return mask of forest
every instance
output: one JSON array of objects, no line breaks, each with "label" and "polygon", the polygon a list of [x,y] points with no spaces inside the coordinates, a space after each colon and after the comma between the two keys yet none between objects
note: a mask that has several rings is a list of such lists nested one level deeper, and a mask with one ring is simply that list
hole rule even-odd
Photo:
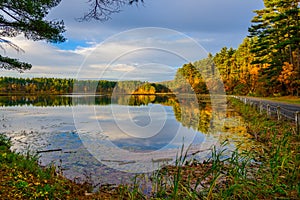
[{"label": "forest", "polygon": [[114,93],[119,94],[149,94],[168,93],[172,93],[169,89],[162,85],[158,83],[153,83],[138,81],[123,81],[115,82],[117,81],[97,80],[80,80],[70,79],[48,78],[24,78],[4,77],[0,77],[0,94],[7,95],[5,94],[23,95],[25,96],[30,94],[47,95],[79,94],[110,94]]},{"label": "forest", "polygon": [[[175,79],[175,83],[182,82],[184,77],[196,93],[208,93],[206,85],[210,80],[204,80],[201,76],[207,64],[217,69],[224,84],[225,90],[227,94],[245,95],[254,96],[299,96],[300,80],[300,54],[299,50],[300,40],[299,15],[300,17],[299,6],[299,0],[274,1],[264,1],[265,5],[265,9],[253,11],[257,14],[252,20],[252,24],[249,30],[249,36],[246,37],[237,49],[223,47],[219,52],[214,55],[208,54],[209,58],[192,63],[185,64],[182,68],[178,69]],[[213,60],[208,64],[207,60]],[[168,83],[175,87],[174,83]]]},{"label": "forest", "polygon": [[290,95],[299,96],[300,78],[300,54],[299,50],[300,40],[299,16],[300,18],[299,5],[299,0],[272,0],[268,1],[264,1],[265,8],[255,11],[255,16],[252,20],[252,24],[248,31],[249,35],[240,45],[237,49],[223,47],[213,58],[215,64],[219,71],[224,82],[227,93],[234,94],[261,96],[277,96]]},{"label": "forest", "polygon": [[255,15],[251,22],[252,24],[248,31],[249,35],[244,39],[237,49],[224,47],[214,55],[209,54],[207,58],[193,63],[187,63],[177,70],[174,80],[157,83],[152,83],[137,81],[123,81],[119,82],[102,80],[98,81],[88,80],[81,80],[50,78],[22,78],[0,77],[0,94],[14,93],[25,94],[33,93],[46,94],[96,93],[109,93],[136,94],[177,93],[186,93],[207,94],[212,87],[215,87],[217,77],[214,73],[218,73],[223,84],[227,94],[245,95],[254,96],[300,96],[300,51],[299,0],[270,0],[264,2],[265,8],[259,10],[255,10]]}]

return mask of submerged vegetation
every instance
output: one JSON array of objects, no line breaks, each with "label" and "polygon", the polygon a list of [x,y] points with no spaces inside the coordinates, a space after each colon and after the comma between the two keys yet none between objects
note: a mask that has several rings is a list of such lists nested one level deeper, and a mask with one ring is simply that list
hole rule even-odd
[{"label": "submerged vegetation", "polygon": [[4,199],[10,198],[17,199],[272,199],[276,198],[293,199],[300,198],[300,157],[299,136],[295,135],[294,125],[288,122],[280,122],[267,118],[264,114],[260,114],[250,107],[234,99],[230,99],[230,104],[246,119],[248,131],[259,144],[242,150],[238,148],[229,154],[225,146],[221,148],[212,147],[210,159],[201,162],[188,157],[188,152],[179,152],[175,166],[166,166],[152,174],[149,178],[151,186],[149,192],[144,184],[147,179],[147,175],[138,175],[132,184],[115,186],[102,185],[97,193],[89,193],[92,188],[90,184],[77,184],[64,178],[56,171],[54,167],[42,168],[38,166],[38,160],[36,156],[18,154],[9,150],[10,144],[9,140],[2,135],[0,137],[0,162],[1,170],[0,197]]}]

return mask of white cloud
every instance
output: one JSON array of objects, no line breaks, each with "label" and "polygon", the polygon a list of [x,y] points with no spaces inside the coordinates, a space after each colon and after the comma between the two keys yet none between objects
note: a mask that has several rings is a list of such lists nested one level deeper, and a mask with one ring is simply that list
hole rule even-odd
[{"label": "white cloud", "polygon": [[112,72],[112,71],[119,72],[129,72],[136,69],[137,68],[133,65],[127,64],[118,64],[111,66],[108,64],[94,64],[90,65],[90,68],[101,70],[106,70]]},{"label": "white cloud", "polygon": [[118,71],[125,72],[129,72],[135,70],[136,68],[135,66],[126,64],[118,64],[114,66],[113,69],[113,70]]},{"label": "white cloud", "polygon": [[23,61],[32,63],[33,67],[30,71],[24,73],[22,76],[75,77],[87,79],[111,79],[116,80],[123,79],[127,79],[154,81],[169,80],[175,75],[176,69],[185,63],[194,61],[205,57],[208,53],[192,39],[185,35],[169,29],[151,28],[145,28],[141,29],[136,29],[118,34],[98,44],[93,43],[89,46],[85,47],[78,47],[73,50],[62,50],[45,42],[35,42],[26,40],[21,37],[14,38],[12,41],[18,44],[25,50],[25,54],[17,54],[12,51],[8,52],[9,56],[18,58]]},{"label": "white cloud", "polygon": [[[74,40],[79,42],[70,50],[62,50],[63,44],[55,46],[45,42],[35,42],[26,40],[22,37],[13,38],[12,40],[26,51],[23,55],[9,50],[6,55],[18,58],[23,61],[32,63],[33,67],[30,71],[18,76],[43,76],[76,77],[79,72],[78,76],[84,78],[100,78],[118,79],[125,76],[129,78],[149,80],[160,80],[164,78],[171,79],[178,67],[185,63],[201,59],[208,53],[198,44],[191,42],[193,38],[210,52],[219,50],[222,46],[234,46],[241,42],[247,31],[247,27],[253,15],[251,10],[261,8],[262,4],[259,0],[243,2],[236,0],[231,0],[224,2],[215,0],[207,1],[192,0],[187,2],[182,0],[175,3],[171,0],[161,1],[157,0],[145,1],[144,6],[136,7],[125,7],[122,12],[111,16],[112,20],[103,23],[94,21],[88,22],[79,22],[74,19],[83,15],[88,9],[88,4],[81,0],[62,1],[59,6],[53,9],[48,17],[52,19],[64,19],[67,31],[66,36],[71,44]],[[144,26],[163,27],[174,29],[188,34],[190,36],[166,29],[138,29],[134,31],[126,31],[131,28],[139,28]],[[15,72],[2,70],[0,75],[12,74]],[[156,67],[150,63],[156,63]],[[86,45],[81,46],[82,42]]]},{"label": "white cloud", "polygon": [[[254,15],[252,10],[263,8],[263,1],[259,0],[244,1],[234,0],[221,1],[217,0],[201,1],[197,0],[181,1],[163,0],[165,1],[155,0],[146,0],[144,5],[137,6],[129,6],[122,8],[122,12],[112,15],[112,19],[103,23],[98,21],[82,22],[80,23],[74,19],[80,17],[88,10],[88,4],[81,0],[76,0],[72,1],[62,1],[59,6],[50,13],[50,18],[59,19],[64,19],[67,29],[66,36],[72,38],[82,40],[95,41],[99,42],[112,35],[132,28],[145,27],[161,27],[174,29],[192,35],[198,39],[204,39],[203,35],[210,35],[220,42],[216,48],[213,42],[207,43],[208,52],[216,52],[224,46],[237,46],[241,41],[241,39],[247,35],[247,30],[250,24],[250,20]],[[235,38],[229,38],[233,33]]]}]

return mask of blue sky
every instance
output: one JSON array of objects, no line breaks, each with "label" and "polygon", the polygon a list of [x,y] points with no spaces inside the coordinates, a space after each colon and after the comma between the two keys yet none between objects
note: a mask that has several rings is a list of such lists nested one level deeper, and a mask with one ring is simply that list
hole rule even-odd
[{"label": "blue sky", "polygon": [[[25,53],[17,53],[12,50],[7,50],[6,55],[28,62],[32,63],[33,69],[22,74],[12,71],[1,70],[0,75],[23,76],[34,76],[61,77],[102,78],[119,79],[123,77],[139,79],[151,79],[150,77],[146,78],[144,68],[148,65],[148,74],[154,74],[152,80],[169,79],[184,62],[192,62],[200,59],[209,52],[215,54],[224,46],[236,48],[247,35],[247,31],[251,20],[254,15],[253,10],[263,8],[263,0],[228,0],[224,1],[216,0],[188,0],[184,1],[164,0],[145,0],[144,4],[137,6],[126,6],[122,8],[122,12],[112,15],[110,20],[103,22],[96,21],[84,22],[78,22],[76,18],[81,17],[88,9],[88,4],[83,0],[64,0],[49,13],[48,19],[61,19],[65,21],[67,42],[60,44],[50,44],[43,41],[35,42],[26,40],[21,36],[11,39],[23,49]],[[152,46],[156,48],[163,48],[167,54],[160,54],[158,50],[136,53],[129,52],[138,49],[148,48]],[[171,53],[183,54],[188,59],[174,59]],[[128,53],[118,62],[113,61],[123,53]],[[144,27],[156,27],[150,32],[142,31]],[[150,73],[150,72],[166,72],[166,74]],[[123,76],[115,72],[124,72]],[[171,38],[167,36],[167,32],[171,34]],[[104,73],[108,77],[101,77]],[[115,64],[106,68],[111,63]],[[139,31],[129,31],[133,29]],[[160,31],[164,37],[160,36]],[[198,46],[193,44],[194,41]]]},{"label": "blue sky", "polygon": [[73,39],[69,39],[63,43],[56,44],[52,44],[62,50],[74,50],[78,47],[89,47],[90,45],[88,41],[82,40]]}]

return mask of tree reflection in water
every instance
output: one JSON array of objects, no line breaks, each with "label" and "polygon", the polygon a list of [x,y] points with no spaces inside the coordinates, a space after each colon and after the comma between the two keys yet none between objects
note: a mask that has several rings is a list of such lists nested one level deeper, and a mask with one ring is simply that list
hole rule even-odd
[{"label": "tree reflection in water", "polygon": [[[169,106],[173,108],[174,116],[178,122],[180,122],[183,126],[205,134],[221,133],[219,137],[221,141],[228,140],[240,143],[235,145],[244,144],[241,146],[247,146],[251,145],[248,140],[250,137],[242,120],[234,110],[227,109],[226,114],[226,119],[218,118],[218,114],[213,117],[211,103],[209,95],[198,95],[197,97],[198,103],[195,103],[194,99],[186,96],[179,101],[179,98],[175,95],[115,95],[111,96],[103,95],[88,95],[90,96],[82,95],[64,95],[42,96],[21,96],[13,95],[11,96],[0,96],[0,106],[22,106],[26,105],[47,107],[56,106],[65,106],[88,105],[103,106],[113,104],[135,106],[145,106],[149,104],[159,104],[165,106]],[[214,127],[211,127],[212,119],[214,122]],[[240,138],[244,138],[242,143]]]}]

